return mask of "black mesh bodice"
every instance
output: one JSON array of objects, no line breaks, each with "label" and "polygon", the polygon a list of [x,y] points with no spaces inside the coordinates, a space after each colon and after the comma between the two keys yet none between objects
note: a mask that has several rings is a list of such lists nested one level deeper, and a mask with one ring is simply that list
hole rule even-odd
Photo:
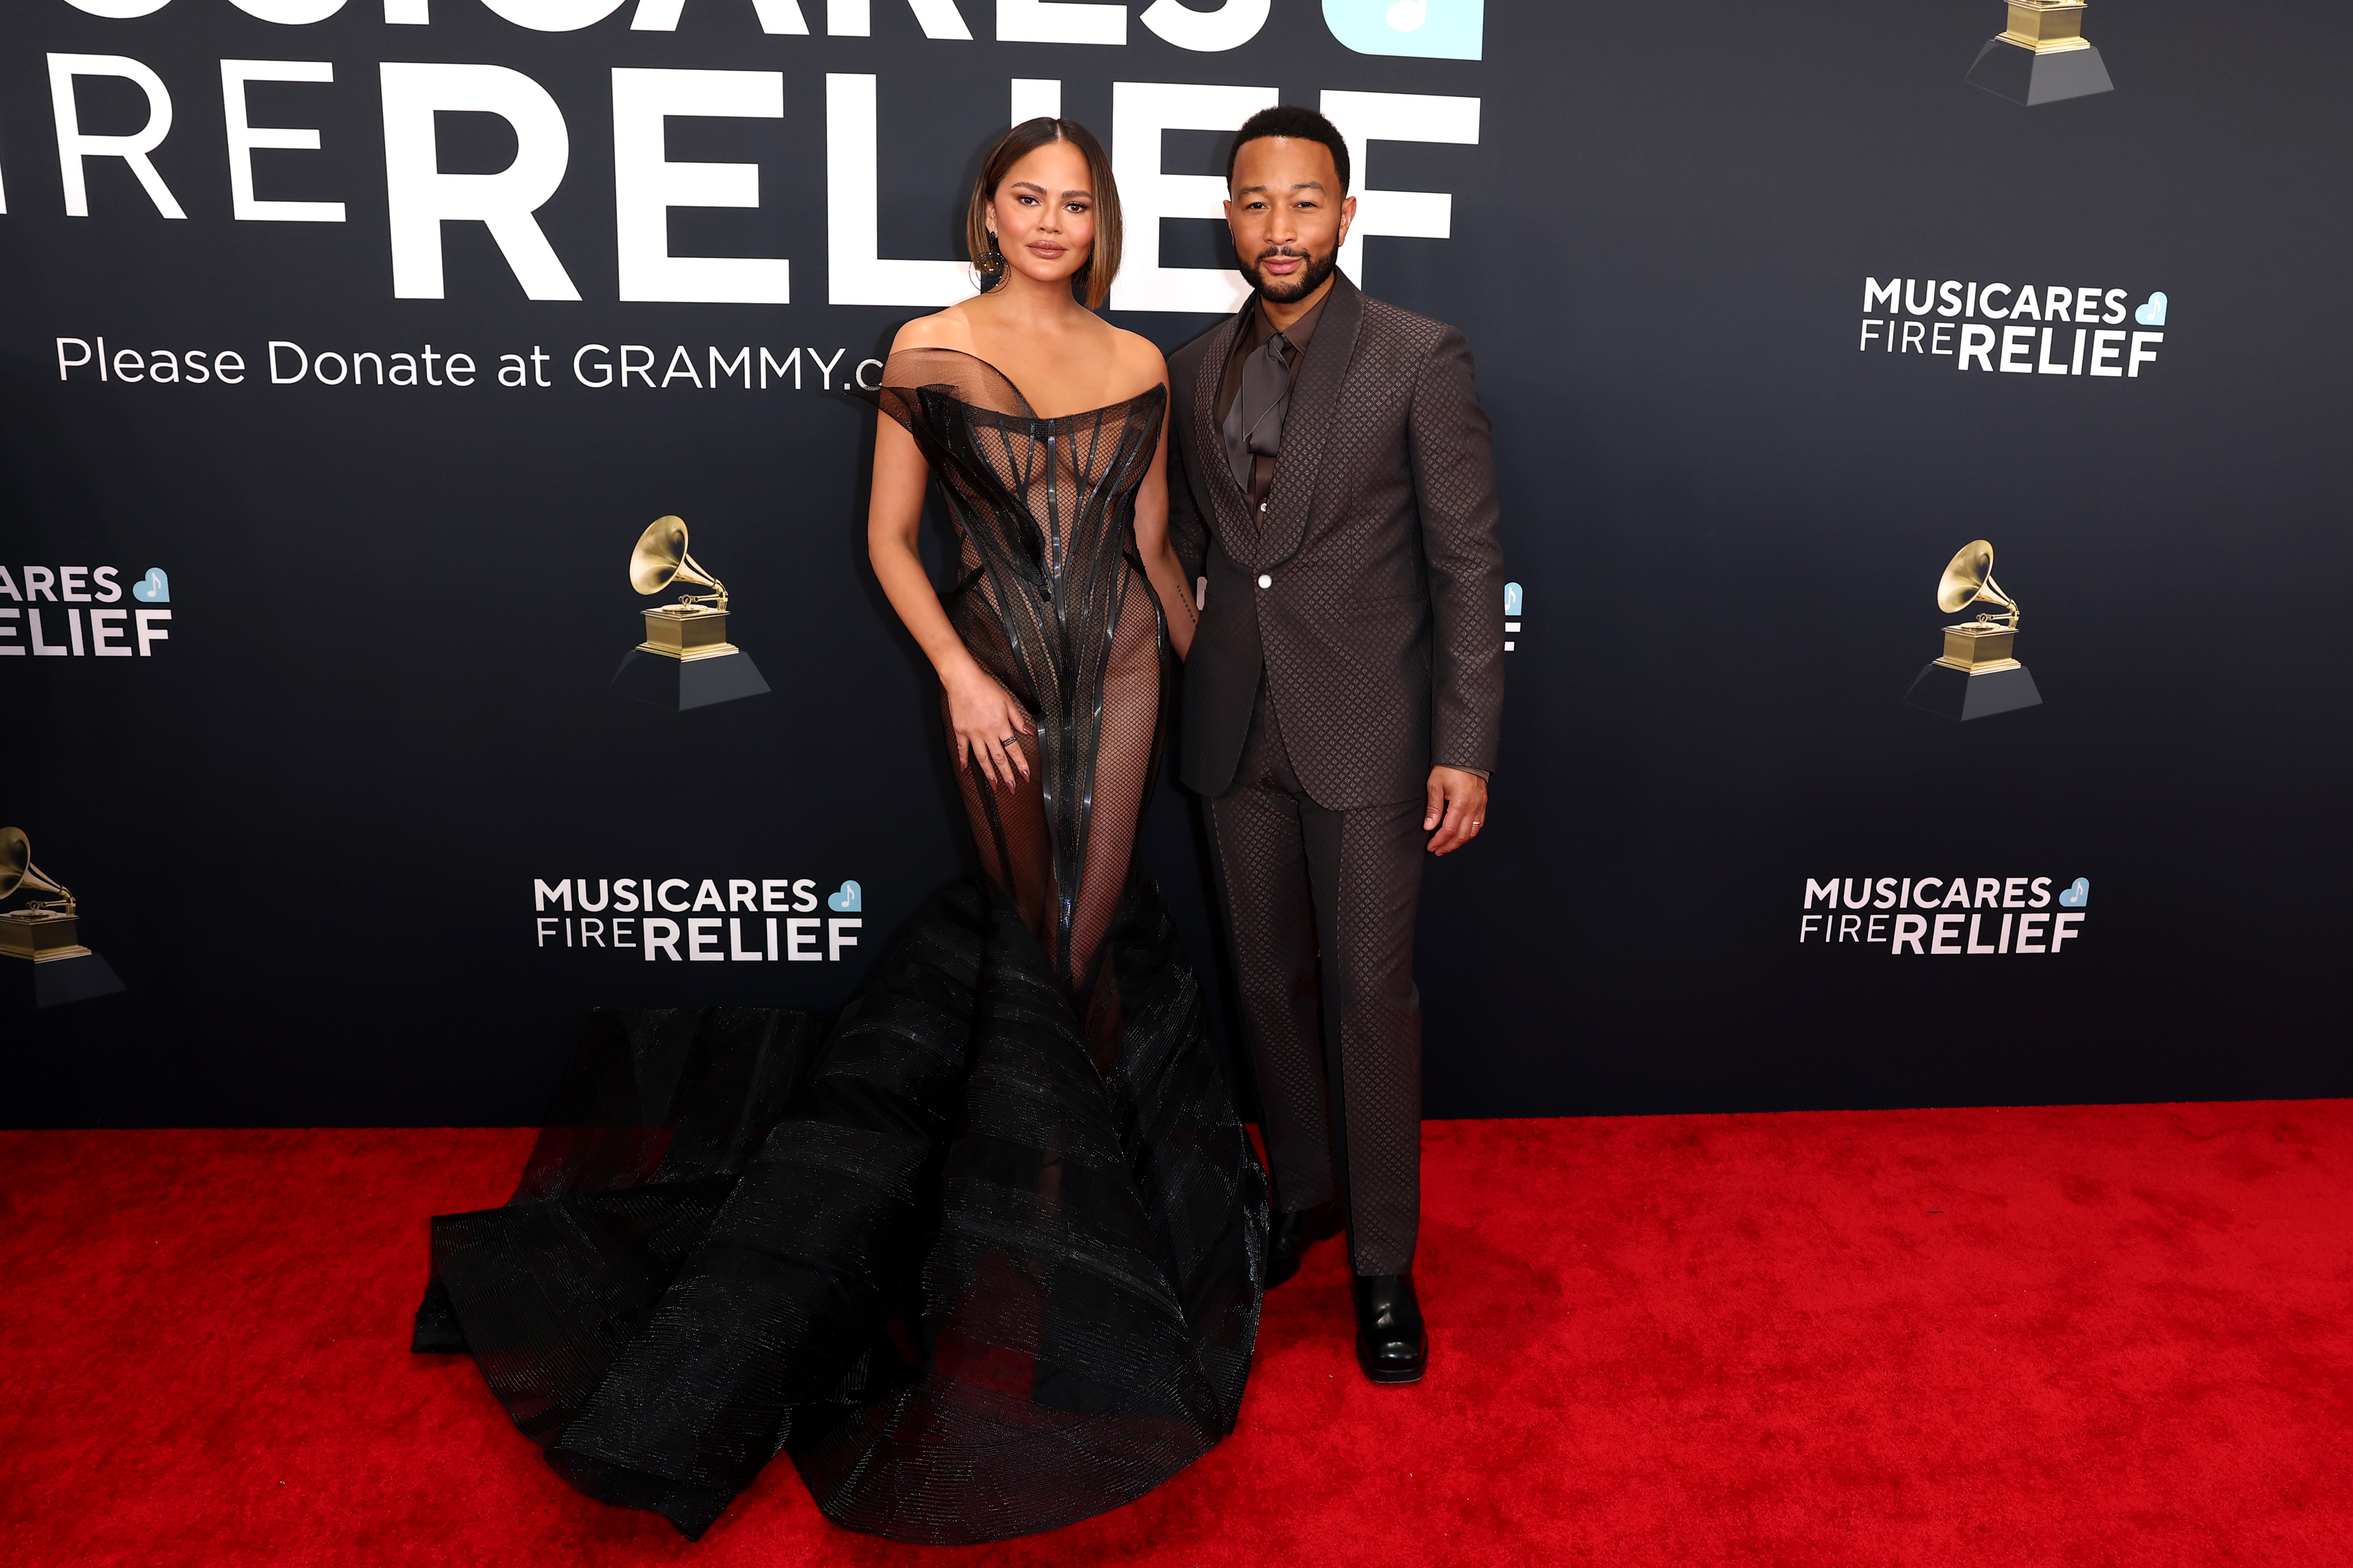
[{"label": "black mesh bodice", "polygon": [[961,784],[987,870],[1018,902],[1067,989],[1084,993],[1103,935],[1125,889],[1134,830],[1155,773],[1174,665],[1163,616],[1132,540],[1135,495],[1152,462],[1167,402],[1165,386],[1097,410],[1049,419],[1038,417],[1014,383],[980,359],[956,351],[923,348],[892,354],[876,401],[915,437],[936,475],[957,551],[958,580],[942,597],[964,644],[1030,713],[1036,732],[1025,740],[1032,777],[1014,793],[993,792],[976,768],[965,770]]}]

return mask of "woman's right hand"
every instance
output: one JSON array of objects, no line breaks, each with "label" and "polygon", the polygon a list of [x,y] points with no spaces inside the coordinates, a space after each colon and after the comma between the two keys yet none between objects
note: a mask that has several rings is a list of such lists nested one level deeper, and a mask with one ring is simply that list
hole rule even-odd
[{"label": "woman's right hand", "polygon": [[1030,768],[1018,739],[1031,732],[1030,721],[1006,689],[975,662],[943,679],[960,769],[976,765],[994,788],[1011,790],[1029,776]]}]

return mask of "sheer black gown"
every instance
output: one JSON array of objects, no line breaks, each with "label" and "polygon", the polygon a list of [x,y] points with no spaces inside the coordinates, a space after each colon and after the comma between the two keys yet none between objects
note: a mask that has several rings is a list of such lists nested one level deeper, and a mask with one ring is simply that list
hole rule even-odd
[{"label": "sheer black gown", "polygon": [[831,1025],[760,1008],[594,1013],[515,1195],[505,1207],[433,1221],[433,1278],[416,1323],[417,1351],[470,1351],[495,1394],[562,1475],[593,1498],[659,1511],[698,1538],[776,1452],[787,1451],[826,1516],[851,1529],[922,1543],[976,1542],[1044,1531],[1134,1500],[1209,1449],[1233,1426],[1258,1328],[1266,1226],[1265,1184],[1206,1032],[1202,996],[1157,891],[1133,861],[1134,835],[1158,763],[1173,667],[1165,623],[1131,539],[1134,496],[1155,454],[1166,389],[1083,415],[1039,419],[1008,380],[973,356],[928,349],[892,355],[877,402],[916,437],[941,484],[961,570],[945,605],[966,646],[1034,717],[1029,786],[1005,795],[967,771],[963,788],[986,876],[944,888],[887,952],[869,989]]}]

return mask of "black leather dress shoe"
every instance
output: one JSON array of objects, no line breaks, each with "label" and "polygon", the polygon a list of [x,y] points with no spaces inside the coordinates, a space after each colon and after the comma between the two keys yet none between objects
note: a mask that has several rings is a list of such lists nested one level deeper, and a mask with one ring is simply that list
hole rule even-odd
[{"label": "black leather dress shoe", "polygon": [[1269,1237],[1266,1289],[1271,1289],[1296,1276],[1308,1247],[1314,1242],[1337,1236],[1341,1227],[1336,1205],[1329,1202],[1310,1209],[1288,1213],[1278,1211],[1271,1214]]},{"label": "black leather dress shoe", "polygon": [[1369,1380],[1377,1384],[1412,1384],[1422,1378],[1428,1360],[1428,1337],[1410,1274],[1356,1277],[1353,1284],[1357,1323],[1356,1352],[1360,1366]]}]

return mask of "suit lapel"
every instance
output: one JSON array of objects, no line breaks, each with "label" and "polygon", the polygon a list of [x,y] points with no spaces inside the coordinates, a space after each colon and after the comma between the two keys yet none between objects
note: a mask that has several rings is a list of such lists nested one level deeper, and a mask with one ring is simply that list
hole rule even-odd
[{"label": "suit lapel", "polygon": [[1235,483],[1225,458],[1224,441],[1216,418],[1217,392],[1240,324],[1239,313],[1214,331],[1208,341],[1196,374],[1192,413],[1193,439],[1190,443],[1195,468],[1215,513],[1216,536],[1229,553],[1244,564],[1253,563],[1259,546],[1258,532],[1249,518],[1247,497]]},{"label": "suit lapel", "polygon": [[1289,558],[1303,543],[1322,457],[1337,416],[1362,319],[1362,294],[1345,275],[1337,273],[1293,395],[1273,479],[1270,510],[1258,538],[1256,565],[1269,566]]}]

